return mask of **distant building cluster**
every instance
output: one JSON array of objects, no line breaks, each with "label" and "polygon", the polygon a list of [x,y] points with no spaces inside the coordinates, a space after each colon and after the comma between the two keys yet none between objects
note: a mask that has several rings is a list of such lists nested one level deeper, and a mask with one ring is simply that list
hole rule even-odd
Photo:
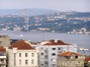
[{"label": "distant building cluster", "polygon": [[39,42],[32,42],[24,40],[10,40],[9,36],[5,35],[0,35],[0,67],[84,67],[85,65],[89,67],[90,67],[89,64],[90,66],[90,60],[88,56],[86,59],[86,56],[81,54],[77,52],[77,46],[76,44],[72,44],[66,43],[60,40],[53,40],[55,39],[50,40],[46,40]]},{"label": "distant building cluster", "polygon": [[70,31],[72,32],[68,32],[68,33],[73,34],[88,34],[89,35],[90,34],[89,30],[88,32],[86,28],[79,28],[81,29]]}]

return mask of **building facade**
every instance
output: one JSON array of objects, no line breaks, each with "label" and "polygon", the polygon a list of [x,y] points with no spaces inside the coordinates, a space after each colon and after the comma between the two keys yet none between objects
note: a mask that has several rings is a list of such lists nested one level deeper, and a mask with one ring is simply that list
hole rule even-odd
[{"label": "building facade", "polygon": [[59,54],[58,53],[57,63],[57,67],[84,67],[84,64],[85,56],[77,53],[71,52],[64,52]]},{"label": "building facade", "polygon": [[11,46],[9,47],[11,48],[7,49],[8,55],[8,59],[9,57],[8,62],[8,67],[38,67],[38,51],[35,49],[29,44],[22,40],[17,42]]},{"label": "building facade", "polygon": [[6,67],[7,65],[6,61],[7,59],[6,51],[4,47],[0,46],[0,67]]},{"label": "building facade", "polygon": [[0,35],[0,46],[9,47],[10,45],[10,37],[7,35]]},{"label": "building facade", "polygon": [[61,53],[67,51],[77,52],[77,48],[76,44],[69,44],[62,42],[64,41],[58,40],[47,40],[49,41],[44,41],[40,43],[38,47],[39,51],[39,63],[40,67],[57,67],[57,57],[58,53]]},{"label": "building facade", "polygon": [[87,57],[86,55],[85,61],[85,65],[84,66],[86,67],[90,67],[90,57]]}]

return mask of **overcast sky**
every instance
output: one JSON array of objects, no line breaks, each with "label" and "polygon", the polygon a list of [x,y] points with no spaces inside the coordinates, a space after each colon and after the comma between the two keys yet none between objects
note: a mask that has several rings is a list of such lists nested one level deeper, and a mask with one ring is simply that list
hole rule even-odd
[{"label": "overcast sky", "polygon": [[19,9],[33,8],[49,9],[52,9],[62,11],[68,11],[69,10],[78,11],[82,12],[80,11],[85,12],[89,11],[90,13],[90,0],[0,0],[0,9],[17,9],[21,8]]}]

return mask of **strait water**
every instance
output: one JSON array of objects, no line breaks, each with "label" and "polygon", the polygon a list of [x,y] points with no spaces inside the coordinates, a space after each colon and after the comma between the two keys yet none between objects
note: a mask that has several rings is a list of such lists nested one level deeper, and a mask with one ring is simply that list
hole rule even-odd
[{"label": "strait water", "polygon": [[[35,42],[46,40],[53,39],[57,39],[58,41],[58,39],[63,41],[67,43],[73,43],[77,44],[78,48],[82,48],[80,47],[85,48],[86,48],[90,49],[90,35],[78,34],[73,34],[59,33],[49,33],[45,32],[47,33],[43,32],[21,32],[7,31],[0,31],[0,34],[7,35],[9,35],[11,39],[20,39],[29,40]],[[90,52],[87,53],[90,55]]]}]

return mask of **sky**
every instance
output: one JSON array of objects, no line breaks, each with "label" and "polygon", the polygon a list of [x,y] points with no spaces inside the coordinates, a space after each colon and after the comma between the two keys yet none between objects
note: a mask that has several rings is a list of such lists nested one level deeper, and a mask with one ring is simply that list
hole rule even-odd
[{"label": "sky", "polygon": [[73,11],[86,12],[90,12],[90,0],[0,0],[0,9],[21,9],[34,8],[47,9],[57,10],[62,11]]}]

